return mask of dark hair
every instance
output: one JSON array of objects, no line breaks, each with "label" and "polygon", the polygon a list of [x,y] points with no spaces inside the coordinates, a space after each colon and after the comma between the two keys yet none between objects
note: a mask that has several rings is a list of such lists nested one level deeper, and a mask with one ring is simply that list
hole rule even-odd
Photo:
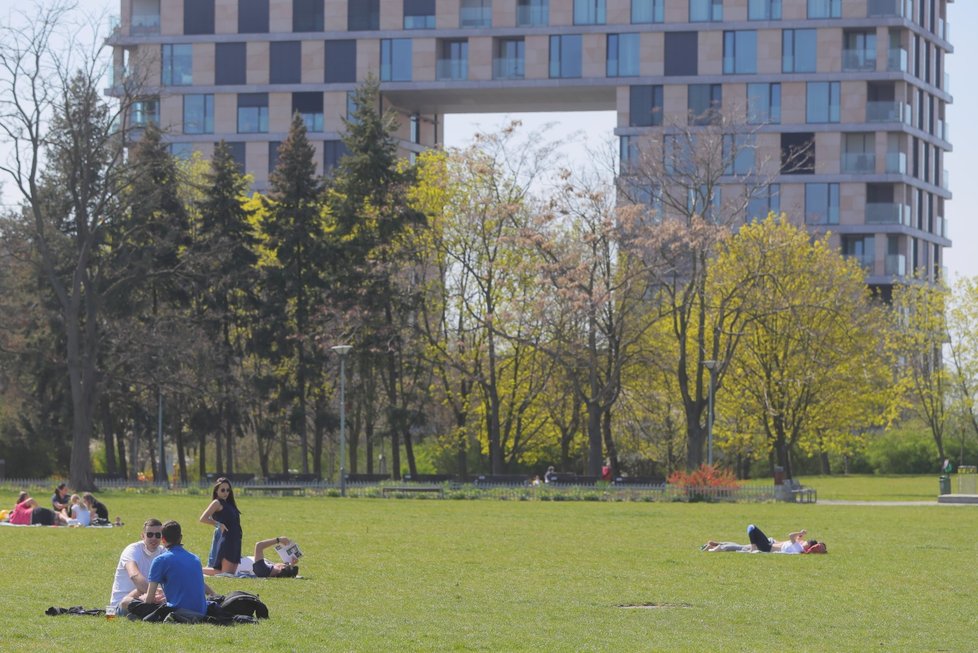
[{"label": "dark hair", "polygon": [[225,477],[221,477],[216,480],[212,490],[212,500],[218,499],[217,492],[218,488],[223,484],[227,484],[229,490],[228,495],[225,501],[234,507],[240,514],[241,510],[237,508],[232,485],[229,479]]},{"label": "dark hair", "polygon": [[21,491],[19,495],[15,505],[18,505],[28,498],[29,498],[30,494],[26,491]]},{"label": "dark hair", "polygon": [[62,490],[66,488],[67,487],[66,483],[62,482],[60,484],[56,486],[56,490]]},{"label": "dark hair", "polygon": [[149,518],[144,522],[143,527],[144,532],[148,527],[155,526],[161,526],[162,522],[155,518]]},{"label": "dark hair", "polygon": [[168,545],[180,545],[182,542],[182,530],[180,524],[175,521],[171,520],[162,525],[162,536]]},{"label": "dark hair", "polygon": [[276,577],[283,578],[292,578],[297,576],[299,571],[298,566],[292,566],[286,565]]},{"label": "dark hair", "polygon": [[818,542],[818,541],[814,539],[811,539],[806,542],[807,546],[813,546],[819,543]]}]

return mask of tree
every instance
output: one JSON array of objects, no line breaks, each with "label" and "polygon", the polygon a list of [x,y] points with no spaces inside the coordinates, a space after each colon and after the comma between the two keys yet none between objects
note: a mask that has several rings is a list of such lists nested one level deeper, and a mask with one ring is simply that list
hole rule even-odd
[{"label": "tree", "polygon": [[717,404],[723,406],[716,430],[719,440],[732,450],[756,456],[769,455],[792,478],[792,451],[798,449],[807,454],[826,452],[850,453],[859,443],[859,433],[885,424],[889,368],[882,353],[881,309],[870,300],[862,269],[855,260],[844,258],[830,246],[827,237],[812,241],[805,230],[772,215],[763,221],[745,225],[726,243],[708,275],[708,297],[737,297],[745,317],[738,349],[729,363],[727,381]]},{"label": "tree", "polygon": [[965,277],[956,282],[950,295],[947,312],[948,344],[950,371],[953,384],[954,409],[961,417],[974,436],[978,436],[978,408],[975,403],[978,398],[978,279]]}]

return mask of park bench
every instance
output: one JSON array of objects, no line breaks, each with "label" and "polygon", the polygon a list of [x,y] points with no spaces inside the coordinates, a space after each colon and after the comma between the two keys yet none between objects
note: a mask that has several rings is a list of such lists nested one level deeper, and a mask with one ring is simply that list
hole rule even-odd
[{"label": "park bench", "polygon": [[817,503],[817,491],[815,488],[807,487],[799,487],[791,489],[791,494],[794,502],[799,503]]},{"label": "park bench", "polygon": [[349,484],[374,484],[390,480],[391,476],[390,474],[358,473],[351,473],[346,475],[346,482]]},{"label": "park bench", "polygon": [[614,486],[660,486],[665,483],[665,479],[662,477],[648,476],[650,477],[634,476],[629,476],[627,477],[616,477],[614,480]]},{"label": "park bench", "polygon": [[594,486],[600,478],[596,476],[583,476],[572,473],[556,473],[551,479],[549,485],[576,486]]},{"label": "park bench", "polygon": [[273,493],[281,494],[283,496],[300,496],[305,494],[306,485],[288,484],[253,484],[240,486],[240,490],[243,494],[248,495],[258,493],[266,494]]},{"label": "park bench", "polygon": [[529,478],[525,475],[503,474],[501,475],[479,475],[473,482],[475,486],[524,486],[529,484]]},{"label": "park bench", "polygon": [[399,486],[382,486],[382,493],[385,497],[390,494],[398,494],[427,493],[438,494],[443,497],[444,492],[444,488],[440,486],[414,485],[403,485]]},{"label": "park bench", "polygon": [[403,477],[403,481],[422,483],[443,483],[456,481],[456,476],[451,474],[420,474],[412,475],[408,474]]}]

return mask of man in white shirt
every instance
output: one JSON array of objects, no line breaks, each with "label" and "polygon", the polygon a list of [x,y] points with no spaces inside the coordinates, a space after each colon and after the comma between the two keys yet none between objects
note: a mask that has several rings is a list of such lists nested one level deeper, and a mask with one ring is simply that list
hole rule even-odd
[{"label": "man in white shirt", "polygon": [[109,604],[106,611],[121,616],[126,615],[130,601],[147,590],[149,570],[152,562],[161,552],[162,524],[159,519],[151,518],[144,522],[140,540],[129,545],[122,552],[117,566]]}]

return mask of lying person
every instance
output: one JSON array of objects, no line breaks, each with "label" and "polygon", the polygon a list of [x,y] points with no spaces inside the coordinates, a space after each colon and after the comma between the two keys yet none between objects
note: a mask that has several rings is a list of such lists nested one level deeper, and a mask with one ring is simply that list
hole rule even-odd
[{"label": "lying person", "polygon": [[[279,545],[289,546],[292,542],[289,538],[281,536],[260,541],[255,544],[254,556],[243,556],[237,570],[237,575],[253,575],[257,577],[294,577],[298,575],[299,568],[295,564],[298,560],[293,556],[289,562],[277,562],[270,565],[264,558],[265,550],[269,547]],[[222,572],[218,569],[206,567],[202,570],[205,575],[215,575]]]},{"label": "lying person", "polygon": [[804,540],[807,530],[803,529],[795,532],[789,533],[788,540],[778,541],[773,538],[769,538],[754,524],[748,526],[747,532],[753,549],[763,552],[770,552],[790,554],[813,553],[826,553],[827,549],[824,543],[816,540]]},{"label": "lying person", "polygon": [[31,497],[25,492],[21,492],[16,504],[9,516],[9,523],[19,525],[44,525],[48,526],[67,525],[67,519],[63,513],[42,507]]}]

